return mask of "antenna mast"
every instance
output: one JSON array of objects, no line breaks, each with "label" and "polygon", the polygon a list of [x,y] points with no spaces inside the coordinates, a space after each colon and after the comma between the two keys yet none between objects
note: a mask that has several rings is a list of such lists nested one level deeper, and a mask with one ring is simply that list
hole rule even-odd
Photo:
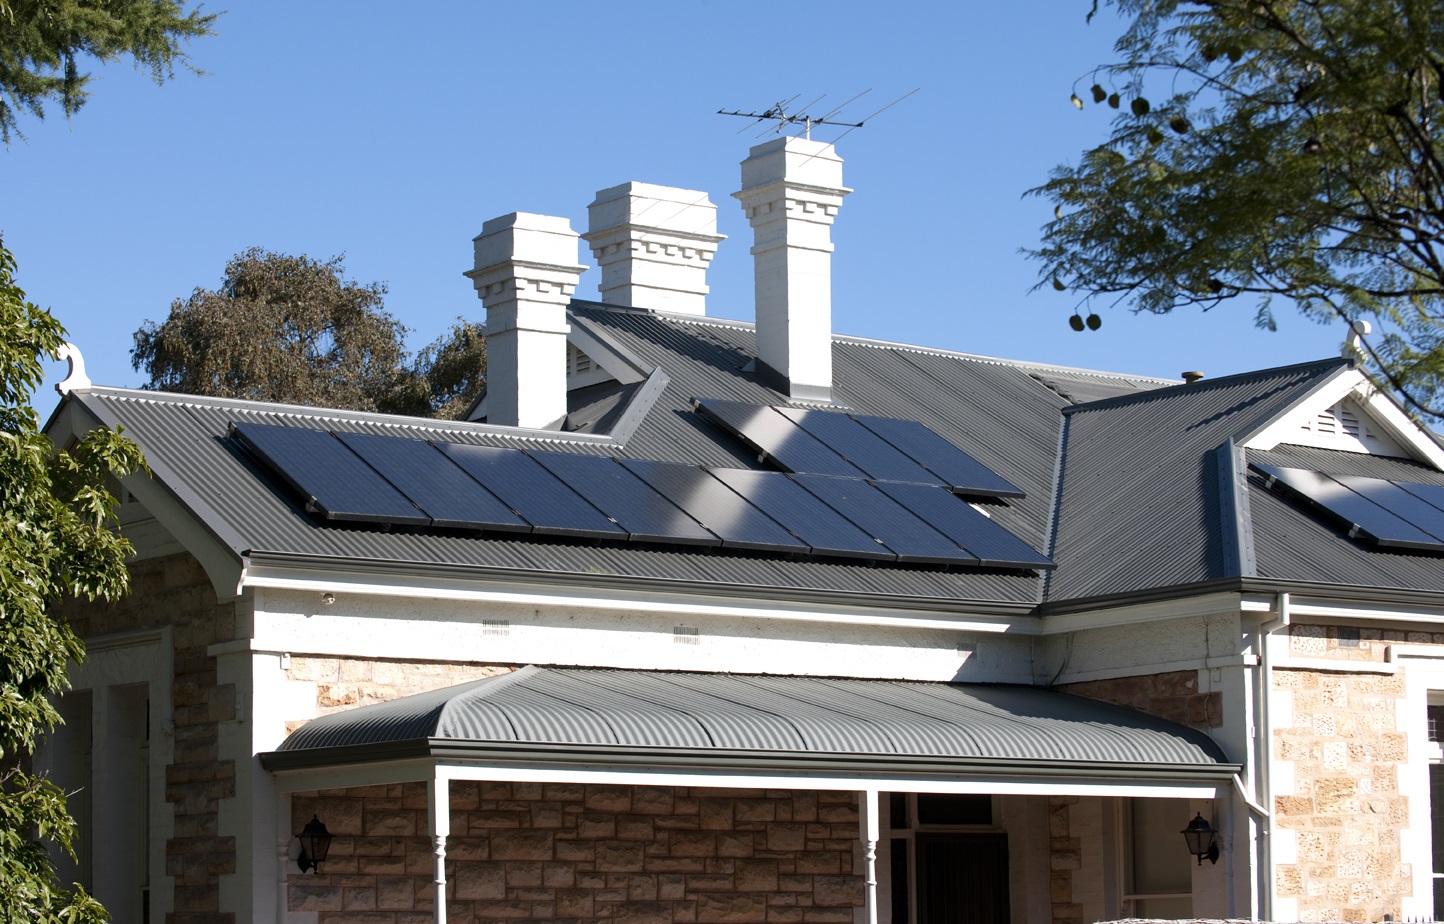
[{"label": "antenna mast", "polygon": [[[917,88],[902,96],[856,123],[838,121],[834,117],[844,108],[872,90],[866,90],[820,116],[815,117],[806,112],[809,108],[818,104],[826,95],[821,96],[792,112],[788,111],[800,93],[787,100],[778,102],[763,112],[745,112],[738,110],[719,109],[717,114],[753,119],[753,126],[763,121],[773,121],[777,123],[776,127],[765,130],[762,134],[775,133],[780,134],[790,126],[801,125],[803,138],[810,140],[810,133],[814,126],[830,125],[847,128],[839,138],[857,128],[861,128],[870,119],[922,89]],[[748,125],[738,132],[747,131]]]}]

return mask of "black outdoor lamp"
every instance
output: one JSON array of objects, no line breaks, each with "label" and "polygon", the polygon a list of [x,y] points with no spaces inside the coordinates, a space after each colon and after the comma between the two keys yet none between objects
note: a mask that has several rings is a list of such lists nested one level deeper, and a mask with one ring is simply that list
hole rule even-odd
[{"label": "black outdoor lamp", "polygon": [[318,870],[319,864],[326,860],[333,838],[324,825],[315,814],[297,836],[300,846],[300,852],[297,858],[297,863],[302,873]]},{"label": "black outdoor lamp", "polygon": [[1207,821],[1202,818],[1201,813],[1197,813],[1195,817],[1182,832],[1189,850],[1197,859],[1200,866],[1206,857],[1211,863],[1216,864],[1220,854],[1216,840],[1217,830]]}]

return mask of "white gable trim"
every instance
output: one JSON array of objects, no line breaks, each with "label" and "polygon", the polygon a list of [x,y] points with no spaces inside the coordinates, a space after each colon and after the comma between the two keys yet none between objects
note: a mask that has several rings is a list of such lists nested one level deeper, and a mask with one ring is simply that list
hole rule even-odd
[{"label": "white gable trim", "polygon": [[1416,461],[1444,471],[1444,450],[1398,407],[1387,394],[1380,391],[1357,369],[1345,369],[1281,415],[1239,441],[1245,449],[1271,450],[1282,444],[1297,441],[1297,436],[1306,421],[1312,420],[1346,399],[1352,399],[1381,433],[1399,445]]}]

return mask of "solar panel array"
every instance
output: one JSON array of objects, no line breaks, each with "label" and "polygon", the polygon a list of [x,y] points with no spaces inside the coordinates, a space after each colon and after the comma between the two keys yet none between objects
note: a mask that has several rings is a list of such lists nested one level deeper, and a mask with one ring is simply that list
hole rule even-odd
[{"label": "solar panel array", "polygon": [[1268,478],[1268,484],[1322,511],[1349,528],[1351,535],[1360,535],[1382,547],[1444,551],[1444,487],[1348,475],[1332,475],[1310,470],[1252,463],[1252,467]]},{"label": "solar panel array", "polygon": [[874,417],[840,412],[693,398],[694,406],[785,472],[827,475],[891,482],[944,486],[956,493],[993,497],[1025,497],[1023,491],[921,423],[904,419]]},{"label": "solar panel array", "polygon": [[834,477],[701,467],[682,464],[442,442],[234,422],[232,432],[251,453],[305,500],[306,508],[328,520],[401,526],[506,532],[931,564],[1031,569],[1051,569],[1051,561],[938,483],[889,483],[858,476]]}]

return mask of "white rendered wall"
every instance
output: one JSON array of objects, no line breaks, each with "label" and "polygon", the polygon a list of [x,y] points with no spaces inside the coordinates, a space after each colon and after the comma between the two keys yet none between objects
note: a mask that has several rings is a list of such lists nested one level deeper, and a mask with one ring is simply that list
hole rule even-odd
[{"label": "white rendered wall", "polygon": [[[253,648],[273,652],[322,653],[342,657],[791,674],[952,681],[1032,683],[1030,637],[958,632],[947,628],[883,627],[696,615],[600,610],[561,606],[416,599],[339,592],[329,607],[321,602],[321,592],[257,589]],[[677,628],[697,630],[694,643],[678,644]]]}]

